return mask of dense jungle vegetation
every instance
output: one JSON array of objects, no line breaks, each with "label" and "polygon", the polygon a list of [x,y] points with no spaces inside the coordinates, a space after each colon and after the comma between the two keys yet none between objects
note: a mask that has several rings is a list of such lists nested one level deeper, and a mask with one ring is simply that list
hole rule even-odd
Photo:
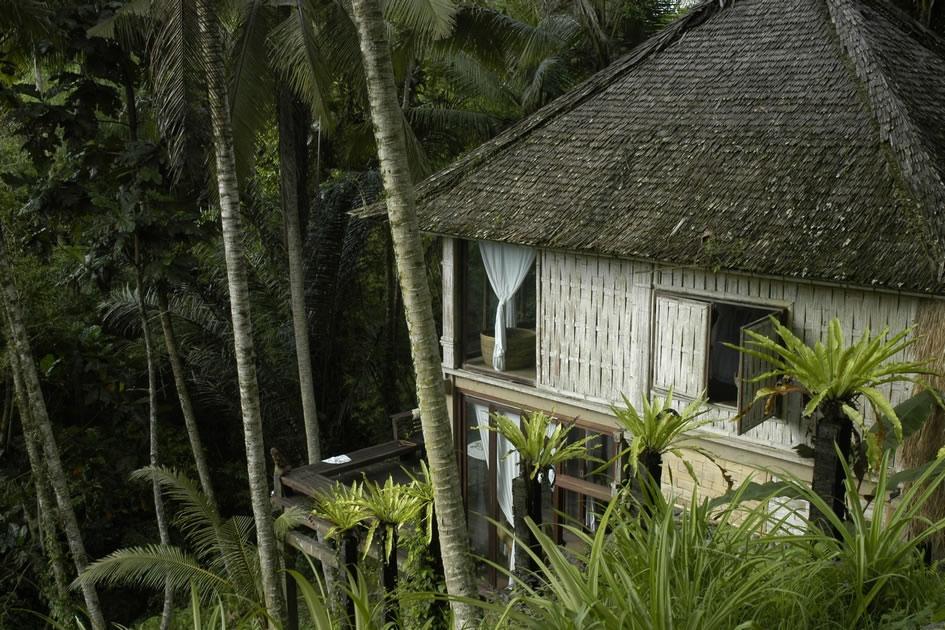
[{"label": "dense jungle vegetation", "polygon": [[[199,477],[161,324],[171,325],[220,514],[250,514],[234,347],[205,89],[197,48],[194,6],[185,3],[16,1],[0,2],[0,164],[0,222],[23,316],[78,523],[90,560],[117,549],[159,540],[153,496],[146,482],[128,480],[132,471],[153,462]],[[306,435],[291,312],[286,204],[297,208],[307,334],[321,452],[330,453],[389,438],[389,414],[416,406],[411,364],[388,232],[382,223],[351,218],[348,212],[379,198],[381,188],[356,34],[345,4],[317,1],[291,3],[217,2],[226,76],[229,81],[264,440],[294,462],[306,462]],[[447,3],[393,2],[389,8],[397,80],[410,134],[410,152],[415,178],[421,178],[545,103],[654,32],[676,11],[672,1],[640,0],[615,3],[486,2],[455,7]],[[54,521],[54,506],[40,507],[14,393],[14,363],[4,354],[0,440],[0,626],[25,627],[23,609],[49,611],[59,599],[45,548],[65,543],[61,531],[45,542],[42,520]],[[110,621],[129,623],[160,608],[160,599],[111,588],[100,593]],[[152,354],[157,440],[150,442],[148,353]],[[431,239],[426,248],[431,289],[438,291],[438,249]],[[296,162],[294,193],[285,192],[286,160]],[[142,321],[148,322],[149,350],[142,334]],[[139,289],[146,317],[139,313]]]}]

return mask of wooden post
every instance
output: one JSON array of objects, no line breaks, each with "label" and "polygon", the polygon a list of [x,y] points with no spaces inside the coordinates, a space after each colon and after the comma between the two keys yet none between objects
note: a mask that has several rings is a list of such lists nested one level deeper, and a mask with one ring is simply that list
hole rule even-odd
[{"label": "wooden post", "polygon": [[287,574],[285,578],[286,584],[285,593],[286,591],[288,618],[288,630],[299,630],[299,621],[298,600],[296,579],[292,576]]},{"label": "wooden post", "polygon": [[[382,581],[385,592],[385,621],[396,625],[397,619],[397,600],[394,596],[396,591],[398,575],[398,560],[397,553],[398,537],[396,528],[387,531],[385,530],[379,540],[379,547],[378,552],[381,559],[382,573]],[[385,551],[389,536],[391,547],[391,552],[388,556]]]},{"label": "wooden post", "polygon": [[461,280],[463,276],[461,266],[461,255],[462,243],[458,238],[442,237],[442,335],[440,340],[442,348],[442,366],[448,368],[458,368],[462,361],[462,351],[459,337],[461,333]]},{"label": "wooden post", "polygon": [[343,598],[345,617],[341,625],[344,628],[355,628],[355,611],[353,599],[344,591],[348,581],[348,576],[356,575],[358,556],[358,540],[353,532],[349,531],[339,535],[336,541],[337,566],[336,593]]}]

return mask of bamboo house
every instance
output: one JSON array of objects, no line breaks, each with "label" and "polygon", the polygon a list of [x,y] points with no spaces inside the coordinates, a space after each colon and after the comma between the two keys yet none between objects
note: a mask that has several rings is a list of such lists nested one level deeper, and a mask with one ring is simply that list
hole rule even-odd
[{"label": "bamboo house", "polygon": [[[485,517],[511,522],[511,476],[518,474],[495,434],[478,429],[494,410],[516,417],[523,409],[542,409],[576,425],[580,435],[601,434],[597,456],[612,456],[620,440],[609,406],[626,394],[636,405],[642,392],[674,392],[683,402],[706,390],[716,422],[706,443],[738,481],[759,465],[785,469],[810,478],[810,464],[793,450],[812,436],[798,395],[766,414],[761,404],[736,421],[759,386],[745,382],[766,368],[722,345],[745,341],[745,330],[767,331],[773,314],[809,343],[822,338],[829,320],[839,316],[849,341],[867,330],[908,328],[926,307],[945,297],[945,43],[882,0],[712,0],[694,7],[652,39],[552,103],[420,184],[417,190],[421,228],[443,238],[443,365],[475,551],[502,564],[509,562],[508,547]],[[553,505],[593,529],[593,503],[611,496],[620,471],[590,472],[597,466],[577,461],[554,474]],[[706,493],[726,489],[719,472],[695,459]],[[677,493],[688,498],[692,484],[678,462],[670,462]],[[911,395],[911,384],[894,384],[882,391],[895,404]]]}]

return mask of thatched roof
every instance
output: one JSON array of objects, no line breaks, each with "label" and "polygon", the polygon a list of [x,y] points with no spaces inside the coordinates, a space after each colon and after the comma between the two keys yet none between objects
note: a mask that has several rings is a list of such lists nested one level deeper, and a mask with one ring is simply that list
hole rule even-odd
[{"label": "thatched roof", "polygon": [[648,42],[556,101],[423,182],[417,189],[421,227],[432,233],[731,270],[940,294],[944,294],[945,210],[945,43],[882,0],[725,0],[712,0],[696,7]]}]

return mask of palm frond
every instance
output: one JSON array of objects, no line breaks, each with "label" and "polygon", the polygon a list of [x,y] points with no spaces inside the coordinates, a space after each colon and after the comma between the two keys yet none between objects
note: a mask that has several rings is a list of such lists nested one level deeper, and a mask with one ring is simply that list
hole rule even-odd
[{"label": "palm frond", "polygon": [[116,40],[125,51],[136,51],[146,47],[151,13],[151,0],[130,0],[109,15],[104,11],[103,19],[87,31],[89,36]]},{"label": "palm frond", "polygon": [[263,130],[272,114],[275,89],[269,69],[266,37],[275,25],[275,9],[260,0],[246,0],[239,14],[239,20],[232,37],[232,50],[229,56],[230,107],[238,180],[244,184],[251,175],[255,158],[258,134]]},{"label": "palm frond", "polygon": [[332,77],[328,58],[324,50],[323,40],[338,38],[340,34],[317,29],[315,9],[311,1],[297,0],[288,17],[274,27],[269,36],[268,49],[272,65],[297,96],[309,106],[314,117],[325,131],[331,131],[333,118],[327,102],[332,88]]},{"label": "palm frond", "polygon": [[420,35],[436,39],[447,37],[453,29],[456,6],[451,0],[390,0],[386,5],[385,17],[392,22]]},{"label": "palm frond", "polygon": [[453,138],[461,138],[470,142],[484,141],[495,134],[496,124],[495,118],[487,114],[466,109],[449,109],[441,107],[417,107],[405,110],[405,114],[412,128],[422,135],[438,134]]},{"label": "palm frond", "polygon": [[290,507],[277,516],[274,520],[273,527],[275,535],[279,540],[283,539],[288,532],[306,522],[308,518],[306,511],[298,507]]},{"label": "palm frond", "polygon": [[126,284],[121,289],[110,292],[98,307],[103,313],[102,317],[104,323],[119,331],[133,335],[139,335],[141,328],[140,314],[138,310],[136,291]]},{"label": "palm frond", "polygon": [[226,520],[221,527],[221,535],[217,550],[221,563],[228,567],[231,572],[230,578],[234,591],[242,596],[258,602],[264,601],[262,595],[262,586],[257,551],[250,539],[255,527],[254,519],[247,516],[237,515]]},{"label": "palm frond", "polygon": [[156,590],[163,589],[166,582],[170,583],[175,590],[183,592],[192,582],[205,597],[230,591],[232,586],[227,579],[200,566],[195,558],[179,548],[165,545],[147,545],[120,550],[90,564],[75,581],[73,585],[91,584],[110,586],[139,586]]},{"label": "palm frond", "polygon": [[[44,0],[8,0],[0,3],[0,23],[4,24],[6,29],[20,37],[24,37],[29,41],[35,42],[49,36],[50,31],[53,27],[51,19],[53,15],[53,9]],[[26,44],[25,48],[32,48]]]},{"label": "palm frond", "polygon": [[166,497],[178,504],[174,521],[186,538],[194,547],[199,558],[204,558],[213,553],[214,548],[220,543],[220,529],[222,524],[215,508],[203,493],[196,482],[175,470],[157,466],[149,466],[132,472],[132,479],[152,481],[158,483]]},{"label": "palm frond", "polygon": [[150,58],[157,119],[161,134],[167,143],[170,160],[177,172],[181,172],[192,157],[189,153],[192,148],[202,146],[206,125],[197,124],[198,116],[195,101],[203,75],[203,55],[200,49],[195,6],[187,0],[156,0],[151,4],[153,31],[149,39],[152,43]]}]

